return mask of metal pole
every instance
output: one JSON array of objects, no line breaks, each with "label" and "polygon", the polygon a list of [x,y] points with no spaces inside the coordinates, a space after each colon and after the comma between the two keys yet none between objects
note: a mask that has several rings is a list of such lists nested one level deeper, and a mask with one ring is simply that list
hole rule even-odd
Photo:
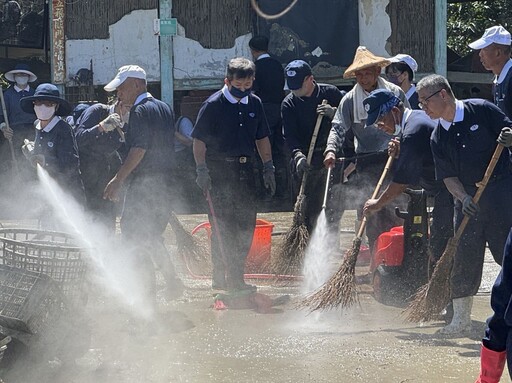
[{"label": "metal pole", "polygon": [[[160,36],[160,70],[161,92],[161,99],[170,105],[172,109],[174,109],[173,102],[174,83],[173,82],[173,36]],[[159,18],[162,20],[172,18],[172,0],[159,0]]]}]

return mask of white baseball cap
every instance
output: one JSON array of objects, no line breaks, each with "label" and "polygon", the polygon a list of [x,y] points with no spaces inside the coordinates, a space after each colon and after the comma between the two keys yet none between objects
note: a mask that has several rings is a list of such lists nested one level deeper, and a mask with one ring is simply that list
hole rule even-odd
[{"label": "white baseball cap", "polygon": [[136,78],[146,80],[146,73],[143,68],[136,65],[126,65],[119,68],[118,72],[115,78],[106,85],[104,87],[105,91],[110,92],[114,91],[128,78]]},{"label": "white baseball cap", "polygon": [[409,66],[413,72],[416,72],[418,68],[418,64],[417,64],[416,60],[409,55],[405,54],[398,54],[395,56],[390,58],[389,61],[392,63],[397,63],[402,62]]},{"label": "white baseball cap", "polygon": [[511,45],[511,35],[504,27],[500,26],[493,26],[493,27],[486,29],[482,37],[479,39],[469,44],[469,47],[475,50],[482,49],[494,43],[504,45]]}]

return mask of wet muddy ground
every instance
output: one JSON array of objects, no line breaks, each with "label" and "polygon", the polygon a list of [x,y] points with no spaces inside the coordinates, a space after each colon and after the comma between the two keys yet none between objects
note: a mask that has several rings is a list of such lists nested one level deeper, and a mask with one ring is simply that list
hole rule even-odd
[{"label": "wet muddy ground", "polygon": [[[138,308],[126,308],[101,288],[92,288],[88,303],[83,327],[77,326],[74,330],[75,335],[83,335],[85,342],[60,358],[41,356],[17,363],[8,370],[1,370],[5,383],[60,382],[72,383],[109,382],[121,383],[142,382],[152,383],[181,382],[198,383],[221,382],[474,382],[479,370],[479,346],[489,311],[490,288],[499,269],[487,255],[482,286],[474,301],[472,332],[459,337],[440,336],[435,333],[444,323],[434,322],[420,325],[403,322],[402,308],[383,305],[374,300],[370,286],[361,286],[360,304],[348,310],[312,314],[294,309],[294,302],[299,296],[300,280],[278,283],[270,279],[250,280],[258,286],[258,291],[273,298],[289,294],[292,300],[264,315],[251,309],[214,310],[210,280],[194,276],[180,262],[178,266],[186,286],[185,295],[178,300],[170,301],[159,291],[159,317],[149,322],[132,315]],[[275,223],[274,232],[283,232],[291,220],[291,213],[259,214],[259,217]],[[342,247],[350,247],[353,234],[354,212],[348,211],[342,221]],[[203,214],[178,217],[189,230],[207,218]],[[175,249],[173,235],[168,228],[167,242],[170,248]],[[275,247],[281,237],[275,235],[271,244]],[[357,273],[365,274],[365,266],[360,266]],[[507,376],[501,381],[511,382]],[[77,339],[70,337],[69,344]]]}]

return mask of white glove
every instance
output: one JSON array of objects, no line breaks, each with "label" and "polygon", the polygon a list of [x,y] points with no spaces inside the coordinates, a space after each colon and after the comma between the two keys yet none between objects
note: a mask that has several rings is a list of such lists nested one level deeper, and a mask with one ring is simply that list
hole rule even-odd
[{"label": "white glove", "polygon": [[9,128],[5,122],[2,122],[0,125],[0,130],[4,135],[4,136],[7,140],[11,140],[13,136],[14,133],[12,129],[10,127]]},{"label": "white glove", "polygon": [[117,128],[122,128],[123,124],[121,117],[117,113],[113,113],[108,116],[102,121],[99,124],[101,127],[105,132],[109,132],[114,130]]},{"label": "white glove", "polygon": [[22,147],[22,152],[27,159],[30,160],[30,159],[33,155],[34,146],[34,142],[27,139],[24,140],[24,144]]}]

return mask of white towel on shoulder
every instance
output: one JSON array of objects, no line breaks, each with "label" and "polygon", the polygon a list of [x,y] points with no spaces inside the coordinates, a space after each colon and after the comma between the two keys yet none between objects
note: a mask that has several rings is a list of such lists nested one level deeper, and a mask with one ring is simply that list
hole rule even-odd
[{"label": "white towel on shoulder", "polygon": [[[357,82],[354,88],[354,104],[353,102],[354,110],[354,123],[360,123],[362,121],[367,119],[367,113],[364,108],[363,104],[363,100],[370,94],[364,90]],[[380,89],[384,88],[389,90],[395,93],[396,88],[393,87],[392,84],[386,81],[382,78],[378,77],[378,83],[376,89]]]}]

